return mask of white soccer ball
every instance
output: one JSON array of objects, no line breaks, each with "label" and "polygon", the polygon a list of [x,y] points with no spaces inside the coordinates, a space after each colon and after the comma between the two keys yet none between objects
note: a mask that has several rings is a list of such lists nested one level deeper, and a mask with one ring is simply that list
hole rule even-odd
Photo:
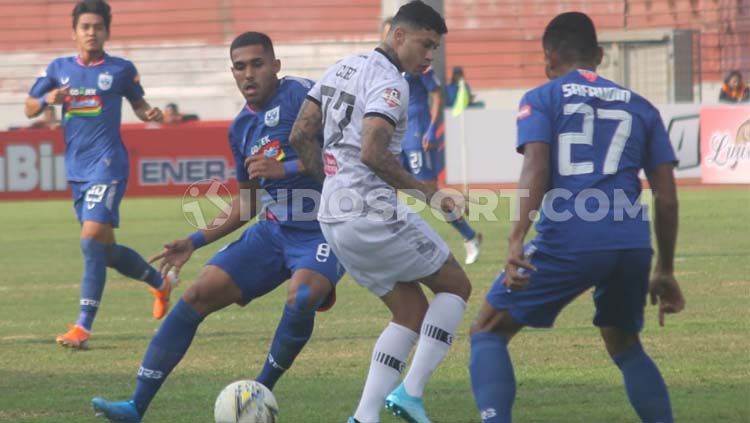
[{"label": "white soccer ball", "polygon": [[272,392],[262,384],[253,380],[240,380],[230,384],[223,389],[216,399],[214,411],[214,418],[216,423],[276,423],[278,416],[278,404]]}]

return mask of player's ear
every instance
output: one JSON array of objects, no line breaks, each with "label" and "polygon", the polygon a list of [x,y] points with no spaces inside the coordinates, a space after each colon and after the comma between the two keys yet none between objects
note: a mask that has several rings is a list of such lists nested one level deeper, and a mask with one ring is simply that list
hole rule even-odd
[{"label": "player's ear", "polygon": [[595,58],[595,63],[597,67],[600,65],[603,59],[604,52],[603,51],[602,47],[598,46]]},{"label": "player's ear", "polygon": [[274,73],[276,73],[280,72],[281,67],[281,63],[280,59],[274,59],[273,64],[273,69]]},{"label": "player's ear", "polygon": [[394,44],[397,45],[401,45],[404,43],[406,36],[406,29],[401,25],[397,25],[393,30],[393,34]]}]

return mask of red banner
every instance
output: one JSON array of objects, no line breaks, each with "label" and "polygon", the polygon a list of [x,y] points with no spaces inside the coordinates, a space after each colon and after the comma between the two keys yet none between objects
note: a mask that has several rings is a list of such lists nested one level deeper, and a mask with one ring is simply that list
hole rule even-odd
[{"label": "red banner", "polygon": [[700,114],[701,163],[702,183],[750,183],[750,106],[717,106],[715,107],[702,107]]},{"label": "red banner", "polygon": [[[143,125],[124,125],[122,131],[123,140],[129,152],[130,170],[127,194],[133,196],[183,195],[188,185],[204,180],[233,181],[228,187],[233,191],[236,187],[234,180],[234,161],[229,148],[227,137],[229,122],[196,122],[179,125],[149,128]],[[27,199],[69,198],[64,166],[64,145],[62,130],[20,130],[0,133],[0,200]]]}]

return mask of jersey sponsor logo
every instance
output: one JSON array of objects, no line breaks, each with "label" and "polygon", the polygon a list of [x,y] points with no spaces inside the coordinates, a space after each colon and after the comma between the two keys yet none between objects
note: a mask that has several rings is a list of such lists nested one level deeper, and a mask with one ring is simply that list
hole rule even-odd
[{"label": "jersey sponsor logo", "polygon": [[280,118],[280,106],[276,106],[276,107],[264,113],[264,122],[265,126],[270,127],[274,127],[278,125]]},{"label": "jersey sponsor logo", "polygon": [[66,100],[67,105],[65,115],[65,120],[75,117],[95,117],[100,115],[102,111],[102,102],[100,97],[96,95],[89,95],[88,93],[93,92],[88,89],[75,90],[78,93],[86,93],[86,95],[79,95],[75,94],[71,90],[71,96],[67,97]]},{"label": "jersey sponsor logo", "polygon": [[589,81],[592,82],[596,81],[598,79],[598,75],[594,72],[587,70],[579,69],[578,71],[580,75]]},{"label": "jersey sponsor logo", "polygon": [[324,153],[324,173],[328,176],[332,176],[336,174],[338,170],[338,167],[336,159],[333,155],[329,153]]},{"label": "jersey sponsor logo", "polygon": [[111,74],[107,73],[103,73],[98,75],[98,86],[100,89],[105,91],[110,89],[112,85],[113,81],[113,77]]},{"label": "jersey sponsor logo", "polygon": [[401,106],[401,94],[397,89],[393,88],[386,88],[383,93],[383,98],[386,103],[389,107],[393,108]]},{"label": "jersey sponsor logo", "polygon": [[275,139],[271,139],[268,135],[259,140],[256,144],[251,147],[251,155],[261,154],[267,157],[280,161],[286,157],[283,149],[280,140]]},{"label": "jersey sponsor logo", "polygon": [[532,113],[532,109],[530,105],[529,104],[525,104],[520,107],[520,108],[517,114],[517,120],[521,120],[531,115]]}]

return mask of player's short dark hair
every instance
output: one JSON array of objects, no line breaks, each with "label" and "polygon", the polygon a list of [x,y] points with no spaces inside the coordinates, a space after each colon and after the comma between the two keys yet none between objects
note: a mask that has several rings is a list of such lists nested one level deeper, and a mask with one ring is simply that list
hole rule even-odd
[{"label": "player's short dark hair", "polygon": [[595,59],[598,53],[598,42],[595,27],[593,22],[586,14],[579,12],[567,12],[559,15],[552,19],[546,28],[543,37],[543,46],[545,50],[556,52],[564,62],[587,61]]},{"label": "player's short dark hair", "polygon": [[448,31],[444,18],[436,11],[431,7],[420,0],[415,0],[400,7],[392,22],[394,25],[403,23],[418,29],[423,29],[432,30],[441,35],[446,34]]},{"label": "player's short dark hair", "polygon": [[230,48],[230,55],[235,49],[246,46],[255,45],[260,45],[263,47],[264,51],[270,53],[273,58],[275,54],[272,41],[269,36],[263,33],[250,31],[252,32],[246,32],[239,35],[232,41]]},{"label": "player's short dark hair", "polygon": [[103,18],[105,27],[108,33],[110,30],[110,26],[112,18],[111,9],[108,3],[103,0],[79,0],[73,8],[72,17],[72,25],[75,30],[81,14],[90,13],[98,15]]}]

